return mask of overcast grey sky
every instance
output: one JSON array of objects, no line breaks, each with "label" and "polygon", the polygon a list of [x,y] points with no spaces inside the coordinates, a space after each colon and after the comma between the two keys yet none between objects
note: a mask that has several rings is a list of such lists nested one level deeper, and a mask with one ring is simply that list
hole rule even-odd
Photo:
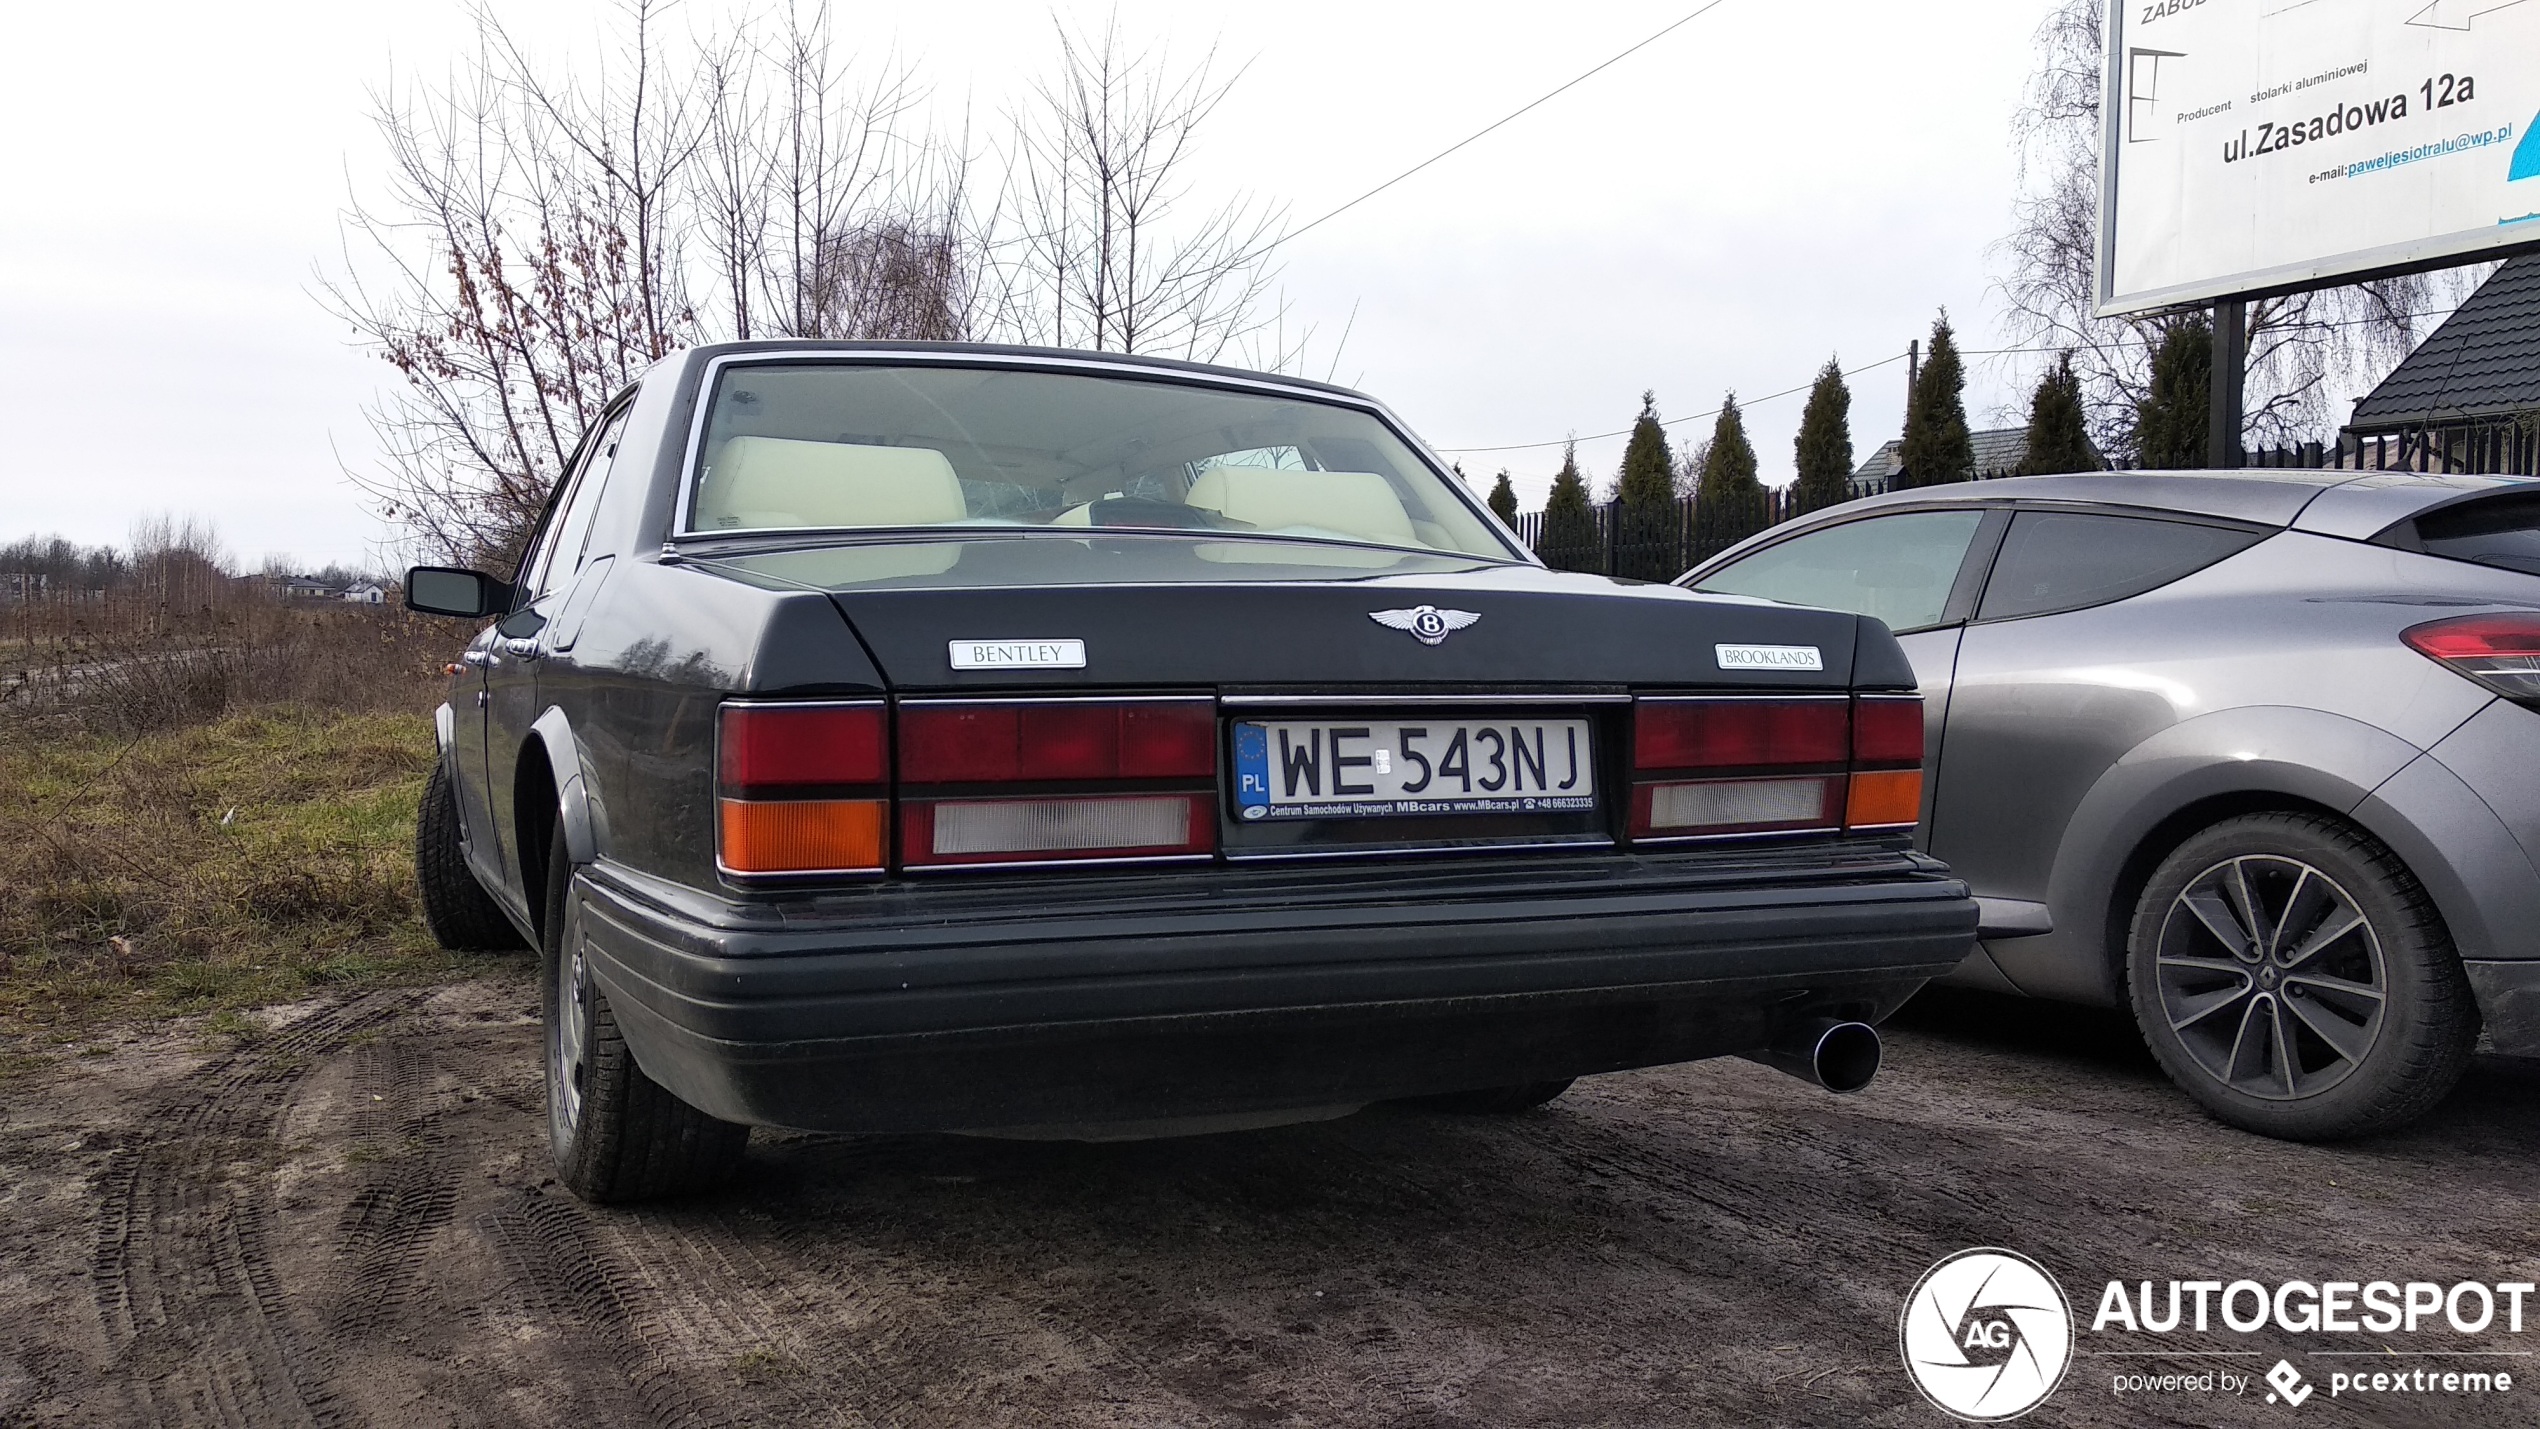
[{"label": "overcast grey sky", "polygon": [[[1627,426],[1646,387],[1672,417],[1804,383],[1830,353],[1857,367],[1900,353],[1947,304],[1971,347],[1995,347],[1985,247],[2006,227],[2016,166],[2007,133],[2043,1],[1728,0],[1703,18],[1282,251],[1281,285],[1294,323],[1315,327],[1314,371],[1377,393],[1440,449],[1548,442]],[[15,7],[0,66],[0,403],[0,540],[33,531],[119,542],[137,514],[162,510],[211,516],[247,564],[277,552],[307,563],[370,557],[385,532],[342,473],[373,459],[362,405],[395,372],[359,350],[313,296],[319,275],[338,263],[337,220],[350,189],[376,193],[368,94],[397,74],[440,74],[467,30],[454,0],[373,6],[250,2],[223,6]],[[1121,0],[1127,33],[1250,67],[1206,133],[1199,188],[1277,199],[1302,223],[1436,151],[1693,9],[1697,0],[1611,0],[1580,7],[1316,0],[1248,7]],[[1051,6],[1038,0],[936,0],[926,5],[839,4],[840,39],[912,64],[944,113],[994,121],[1051,56]],[[559,56],[595,52],[614,13],[604,0],[512,0],[499,11],[538,51]],[[1896,432],[1905,374],[1900,361],[1855,379],[1854,438],[1863,453]],[[1506,465],[1531,508],[1560,460],[1552,446],[1459,456],[1478,483]],[[1767,481],[1787,480],[1800,397],[1749,411]],[[2012,416],[2032,367],[1976,364],[1968,399],[1976,423]],[[1582,465],[1610,481],[1621,441],[1581,442]],[[721,0],[688,0],[700,26],[732,13]],[[1111,5],[1058,5],[1058,12],[1096,23]]]}]

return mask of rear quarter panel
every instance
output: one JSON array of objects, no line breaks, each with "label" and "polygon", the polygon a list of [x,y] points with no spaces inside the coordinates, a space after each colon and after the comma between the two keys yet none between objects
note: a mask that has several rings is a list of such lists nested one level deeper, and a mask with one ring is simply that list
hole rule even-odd
[{"label": "rear quarter panel", "polygon": [[2146,834],[2201,802],[2260,794],[2345,812],[2488,703],[2485,691],[2407,649],[2397,638],[2404,628],[2484,601],[2476,588],[2490,572],[2338,539],[2289,531],[2163,589],[2085,611],[1970,626],[1959,657],[1935,812],[1932,847],[1985,896],[2047,902],[2057,927],[2053,934],[1988,943],[1995,961],[2026,992],[2088,1002],[2116,999],[2122,870]]}]

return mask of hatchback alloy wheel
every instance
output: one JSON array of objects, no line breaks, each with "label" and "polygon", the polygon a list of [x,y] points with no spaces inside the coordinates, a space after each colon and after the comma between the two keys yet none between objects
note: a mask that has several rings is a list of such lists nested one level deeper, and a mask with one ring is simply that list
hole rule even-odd
[{"label": "hatchback alloy wheel", "polygon": [[2125,955],[2129,1000],[2147,1045],[2169,1076],[2216,1117],[2247,1130],[2300,1140],[2327,1140],[2387,1130],[2420,1116],[2450,1091],[2466,1070],[2479,1029],[2478,1012],[2442,915],[2401,859],[2363,830],[2325,813],[2282,811],[2230,817],[2186,839],[2160,862],[2137,898]]},{"label": "hatchback alloy wheel", "polygon": [[2271,1101],[2313,1096],[2345,1080],[2370,1054],[2382,1032],[2388,1000],[2388,975],[2380,942],[2355,898],[2322,870],[2290,857],[2259,855],[2224,859],[2195,876],[2174,898],[2161,931],[2157,959],[2160,1006],[2187,1053],[2212,1077],[2245,1094]]}]

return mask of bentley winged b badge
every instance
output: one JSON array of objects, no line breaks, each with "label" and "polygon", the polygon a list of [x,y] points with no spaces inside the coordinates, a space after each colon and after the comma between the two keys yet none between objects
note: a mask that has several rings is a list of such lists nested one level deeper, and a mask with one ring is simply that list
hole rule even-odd
[{"label": "bentley winged b badge", "polygon": [[1370,618],[1382,625],[1409,633],[1426,646],[1440,645],[1450,633],[1476,623],[1481,618],[1479,613],[1444,609],[1424,604],[1413,608],[1370,612]]}]

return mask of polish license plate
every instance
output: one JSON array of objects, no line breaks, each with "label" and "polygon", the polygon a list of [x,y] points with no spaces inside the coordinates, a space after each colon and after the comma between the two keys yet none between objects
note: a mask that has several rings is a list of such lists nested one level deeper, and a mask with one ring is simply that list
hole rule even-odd
[{"label": "polish license plate", "polygon": [[1233,729],[1238,814],[1245,821],[1594,811],[1596,800],[1589,724],[1579,719],[1372,719],[1352,721],[1237,722]]}]

